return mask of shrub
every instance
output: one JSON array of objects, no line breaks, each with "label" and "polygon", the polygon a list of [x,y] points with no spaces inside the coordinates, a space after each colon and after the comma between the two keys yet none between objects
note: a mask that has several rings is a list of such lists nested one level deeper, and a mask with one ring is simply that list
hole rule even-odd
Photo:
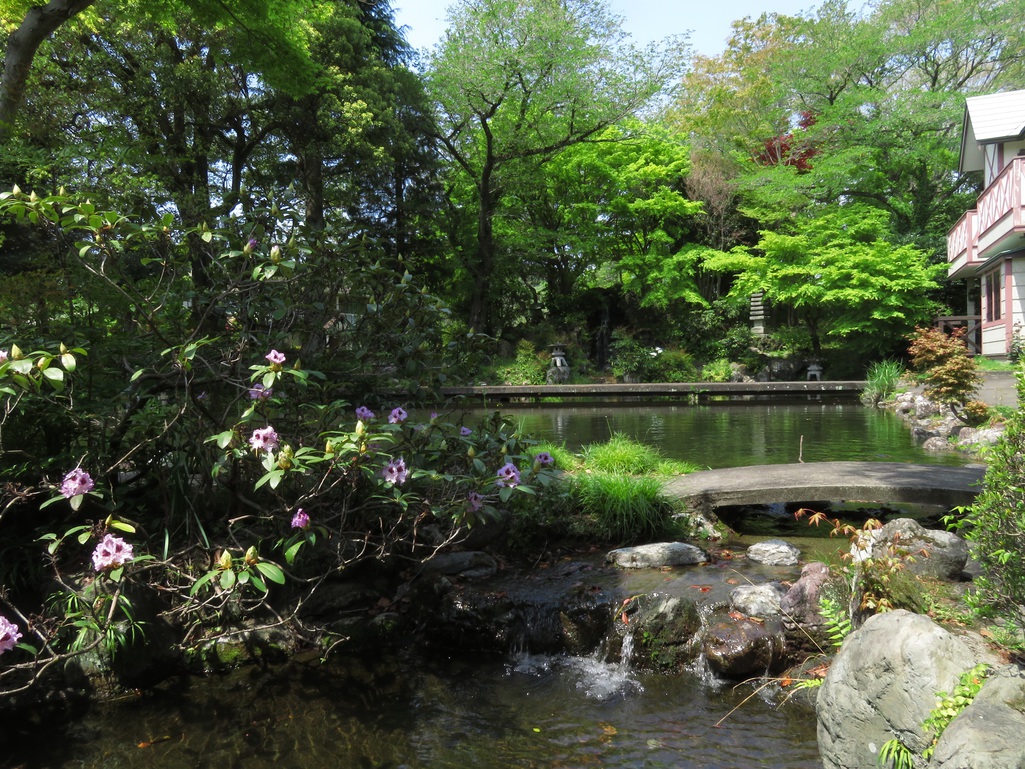
[{"label": "shrub", "polygon": [[976,581],[978,588],[974,598],[977,603],[992,608],[1008,622],[1020,629],[1025,629],[1025,562],[1022,557],[1025,552],[1025,414],[1020,407],[1025,401],[1025,374],[1018,372],[1019,409],[1007,419],[1003,435],[988,455],[988,464],[982,492],[976,498],[967,515],[958,525],[963,526],[968,540],[973,544],[974,555],[980,563],[982,574]]},{"label": "shrub", "polygon": [[548,362],[545,356],[537,351],[534,345],[531,341],[524,339],[517,342],[515,362],[499,367],[495,371],[495,375],[500,381],[515,385],[545,385],[548,367]]},{"label": "shrub", "polygon": [[948,405],[956,415],[958,406],[967,402],[978,389],[980,382],[977,366],[963,341],[964,329],[959,329],[948,335],[937,328],[917,328],[909,349],[913,366],[923,374],[924,396],[940,404]]},{"label": "shrub", "polygon": [[702,369],[702,380],[709,382],[728,382],[732,379],[733,373],[733,369],[729,360],[725,358],[721,358],[705,365]]}]

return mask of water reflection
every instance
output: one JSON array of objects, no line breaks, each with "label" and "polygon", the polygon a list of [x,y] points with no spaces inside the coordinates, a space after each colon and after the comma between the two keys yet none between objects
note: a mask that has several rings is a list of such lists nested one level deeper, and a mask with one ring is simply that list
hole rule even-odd
[{"label": "water reflection", "polygon": [[867,408],[852,400],[790,400],[784,401],[739,401],[694,405],[664,402],[644,403],[529,405],[505,405],[502,410],[522,425],[523,433],[565,444],[572,451],[590,443],[602,442],[618,432],[658,448],[668,457],[712,468],[765,464],[825,461],[871,461],[964,464],[971,458],[952,452],[927,452],[914,442],[907,424],[890,412]]}]

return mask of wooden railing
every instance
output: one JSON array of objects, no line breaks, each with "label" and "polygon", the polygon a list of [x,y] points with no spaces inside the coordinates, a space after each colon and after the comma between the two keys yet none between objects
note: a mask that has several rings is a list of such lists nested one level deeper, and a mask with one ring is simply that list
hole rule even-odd
[{"label": "wooden railing", "polygon": [[950,333],[957,329],[965,328],[964,339],[971,355],[980,355],[982,351],[982,317],[977,315],[969,316],[938,316],[935,321],[935,326],[945,333]]}]

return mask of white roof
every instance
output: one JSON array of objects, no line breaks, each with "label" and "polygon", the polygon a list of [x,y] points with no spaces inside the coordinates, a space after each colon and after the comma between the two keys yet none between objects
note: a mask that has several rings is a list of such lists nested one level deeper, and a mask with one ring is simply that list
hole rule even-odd
[{"label": "white roof", "polygon": [[1021,139],[1025,133],[1025,90],[1016,90],[966,98],[965,111],[961,150],[960,171],[978,170],[982,169],[982,158],[981,145],[996,142]]}]

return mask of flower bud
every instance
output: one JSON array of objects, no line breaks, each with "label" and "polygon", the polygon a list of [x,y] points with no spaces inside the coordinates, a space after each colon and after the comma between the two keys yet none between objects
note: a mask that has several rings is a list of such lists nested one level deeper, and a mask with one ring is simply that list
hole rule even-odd
[{"label": "flower bud", "polygon": [[259,558],[256,546],[254,545],[249,547],[245,554],[245,562],[247,566],[253,566],[259,562]]},{"label": "flower bud", "polygon": [[12,192],[14,196],[18,196],[22,194],[22,190],[20,188],[16,183],[12,188]]},{"label": "flower bud", "polygon": [[281,261],[281,249],[279,245],[274,245],[270,251],[270,259],[275,265]]},{"label": "flower bud", "polygon": [[474,458],[476,453],[474,447],[470,446],[467,451],[467,455],[470,459]]},{"label": "flower bud", "polygon": [[227,550],[223,550],[218,562],[218,568],[222,570],[228,570],[232,568],[232,558],[230,552]]}]

